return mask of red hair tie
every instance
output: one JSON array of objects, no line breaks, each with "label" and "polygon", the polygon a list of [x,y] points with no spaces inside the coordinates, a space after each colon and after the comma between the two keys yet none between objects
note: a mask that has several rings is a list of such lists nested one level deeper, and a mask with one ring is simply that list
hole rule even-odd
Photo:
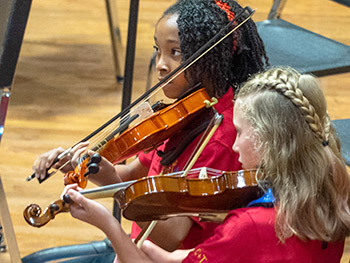
[{"label": "red hair tie", "polygon": [[231,9],[229,5],[227,3],[223,3],[223,2],[219,0],[215,0],[215,2],[220,8],[221,9],[226,12],[228,20],[231,21],[235,18],[235,14],[229,9]]},{"label": "red hair tie", "polygon": [[[231,11],[231,9],[228,3],[223,3],[223,2],[219,0],[215,0],[216,5],[221,9],[226,12],[228,20],[231,21],[235,18],[235,13]],[[237,42],[235,39],[233,45],[233,50],[236,51],[237,49]]]}]

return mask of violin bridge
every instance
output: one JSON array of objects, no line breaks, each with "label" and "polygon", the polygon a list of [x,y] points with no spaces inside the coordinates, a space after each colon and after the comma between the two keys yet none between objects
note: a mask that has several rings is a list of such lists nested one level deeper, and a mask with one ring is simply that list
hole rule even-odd
[{"label": "violin bridge", "polygon": [[131,115],[137,114],[141,120],[143,120],[153,115],[154,112],[149,102],[146,101],[138,105],[131,111]]},{"label": "violin bridge", "polygon": [[202,167],[199,174],[199,179],[207,179],[208,177],[207,171],[206,167]]}]

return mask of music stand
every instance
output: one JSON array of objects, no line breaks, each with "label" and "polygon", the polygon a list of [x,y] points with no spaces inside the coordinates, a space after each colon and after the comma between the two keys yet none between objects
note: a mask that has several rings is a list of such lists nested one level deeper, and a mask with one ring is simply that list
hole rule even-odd
[{"label": "music stand", "polygon": [[[4,131],[4,126],[11,89],[22,42],[31,4],[31,0],[1,0],[0,3],[0,142]],[[2,183],[0,177],[0,216],[3,227],[12,263],[22,262],[20,256],[14,231]]]},{"label": "music stand", "polygon": [[0,141],[3,134],[8,102],[11,94],[11,87],[12,85],[16,67],[27,21],[31,4],[31,0],[1,0],[0,3]]}]

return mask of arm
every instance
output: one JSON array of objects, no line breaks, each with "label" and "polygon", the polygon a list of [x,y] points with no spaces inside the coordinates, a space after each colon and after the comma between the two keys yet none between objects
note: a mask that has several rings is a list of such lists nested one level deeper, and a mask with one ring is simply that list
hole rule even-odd
[{"label": "arm", "polygon": [[107,185],[127,181],[138,179],[147,176],[148,168],[143,165],[137,158],[128,164],[120,164],[114,165],[103,157],[102,156],[102,160],[99,164],[100,171],[97,174],[89,175],[89,180],[98,185]]},{"label": "arm", "polygon": [[65,188],[73,202],[70,207],[72,216],[83,221],[95,226],[104,232],[111,242],[120,262],[127,263],[142,262],[149,263],[153,262],[164,263],[181,262],[182,259],[178,257],[184,257],[188,254],[175,252],[177,261],[174,261],[174,256],[173,255],[159,248],[154,245],[146,246],[146,250],[149,254],[146,253],[139,249],[135,245],[124,231],[116,218],[103,206],[96,202],[86,198],[73,188],[77,189],[76,185],[71,185]]},{"label": "arm", "polygon": [[75,218],[79,219],[96,227],[103,231],[107,236],[111,242],[114,249],[120,259],[122,263],[133,262],[151,262],[146,255],[133,244],[131,240],[127,235],[122,229],[117,219],[115,219],[111,213],[105,207],[98,203],[92,200],[86,198],[75,190],[72,189],[77,187],[71,184],[69,187],[66,187],[67,192],[73,202],[70,206],[71,210],[71,215]]},{"label": "arm", "polygon": [[[187,217],[174,217],[166,220],[162,220],[158,221],[155,227],[152,231],[149,237],[150,240],[162,248],[168,251],[173,251],[177,249],[182,241],[184,240],[191,228],[193,224],[192,220]],[[142,228],[147,224],[144,222],[136,222]]]},{"label": "arm", "polygon": [[[142,165],[138,158],[129,164],[114,165],[106,159],[102,157],[102,160],[99,164],[100,171],[97,174],[89,175],[89,180],[98,185],[106,185],[120,182],[124,181],[128,181],[136,179],[147,176],[148,168]],[[45,179],[46,174],[46,170],[52,165],[53,168],[57,169],[61,167],[64,163],[68,163],[63,167],[61,168],[61,172],[65,173],[71,170],[74,170],[77,165],[79,158],[83,152],[85,152],[90,142],[85,142],[77,145],[63,158],[53,165],[52,164],[56,157],[64,151],[63,147],[56,148],[39,156],[35,161],[33,165],[33,172],[37,178]],[[91,156],[94,152],[92,151],[87,152]]]},{"label": "arm", "polygon": [[151,258],[153,262],[162,262],[175,263],[179,263],[183,261],[193,249],[185,250],[180,249],[172,252],[168,252],[151,242],[147,240],[146,240],[142,246],[141,248],[144,253],[150,258]]}]

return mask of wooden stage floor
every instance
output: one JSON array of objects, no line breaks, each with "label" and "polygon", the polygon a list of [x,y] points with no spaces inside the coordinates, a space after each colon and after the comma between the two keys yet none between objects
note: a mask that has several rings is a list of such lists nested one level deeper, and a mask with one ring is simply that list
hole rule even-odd
[{"label": "wooden stage floor", "polygon": [[[28,203],[37,203],[44,209],[53,201],[59,199],[63,186],[60,173],[41,185],[34,181],[26,182],[25,178],[31,174],[31,167],[37,155],[59,146],[68,147],[84,137],[121,110],[122,85],[116,82],[110,43],[105,2],[100,0],[83,1],[53,0],[51,1],[33,1],[25,36],[18,64],[6,121],[5,130],[0,149],[0,172],[3,183],[21,257],[42,249],[58,246],[83,243],[104,239],[104,234],[93,227],[75,220],[68,214],[60,214],[52,222],[41,228],[33,228],[24,221],[22,214]],[[295,0],[286,3],[282,18],[297,25],[350,46],[350,9],[334,2],[326,0]],[[133,90],[133,100],[145,91],[147,72],[153,49],[153,28],[159,16],[173,0],[141,0],[140,4]],[[350,73],[321,77],[321,82],[326,94],[330,114],[333,119],[350,118]],[[121,0],[116,2],[123,46],[126,42],[129,1]],[[255,21],[266,20],[272,1],[254,0],[243,0],[239,3],[258,9],[254,17]],[[350,255],[350,241],[347,241],[342,262],[348,262]],[[0,254],[0,262],[5,263],[10,262],[9,252]],[[130,223],[123,220],[123,227],[129,232]],[[112,201],[108,199],[101,202],[111,208]]]}]

